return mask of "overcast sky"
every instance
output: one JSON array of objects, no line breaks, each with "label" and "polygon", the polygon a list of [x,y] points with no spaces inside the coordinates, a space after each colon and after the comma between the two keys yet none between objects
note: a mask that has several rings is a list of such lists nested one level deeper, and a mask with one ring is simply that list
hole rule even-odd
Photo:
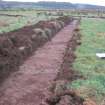
[{"label": "overcast sky", "polygon": [[31,2],[44,1],[54,1],[61,2],[65,2],[78,3],[83,3],[92,4],[101,5],[105,6],[105,0],[4,0],[7,1],[19,1],[26,2],[24,1],[29,2],[33,1]]}]

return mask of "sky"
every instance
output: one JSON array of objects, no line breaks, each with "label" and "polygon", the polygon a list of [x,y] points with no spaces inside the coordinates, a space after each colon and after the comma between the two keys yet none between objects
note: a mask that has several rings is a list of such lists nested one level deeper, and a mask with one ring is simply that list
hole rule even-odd
[{"label": "sky", "polygon": [[81,3],[92,4],[105,6],[105,0],[4,0],[7,1],[16,1],[27,2],[31,2],[44,1],[53,1],[62,2],[66,2],[77,3]]}]

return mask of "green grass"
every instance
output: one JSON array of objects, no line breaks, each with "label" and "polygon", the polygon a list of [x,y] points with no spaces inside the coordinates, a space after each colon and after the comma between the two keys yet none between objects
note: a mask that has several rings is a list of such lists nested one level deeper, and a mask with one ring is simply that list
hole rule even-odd
[{"label": "green grass", "polygon": [[76,52],[77,58],[75,62],[74,63],[74,69],[84,76],[87,79],[80,79],[73,81],[71,87],[78,90],[79,91],[81,96],[85,98],[91,98],[97,102],[97,105],[99,105],[104,98],[105,100],[105,60],[101,59],[96,57],[96,53],[101,52],[105,52],[105,20],[97,19],[83,19],[81,25],[82,32],[81,30],[82,36],[82,45],[77,48]]},{"label": "green grass", "polygon": [[[0,34],[5,32],[9,32],[15,30],[16,30],[25,26],[34,24],[41,20],[47,20],[49,19],[59,17],[57,16],[50,16],[43,14],[46,12],[50,12],[48,11],[43,11],[43,9],[38,9],[40,10],[36,9],[29,9],[25,10],[17,9],[15,10],[0,10],[0,14],[4,14],[15,15],[21,15],[24,17],[19,16],[21,17],[16,17],[4,16],[0,16],[0,23],[3,22],[5,22],[9,25],[7,26],[2,26],[0,25]],[[71,15],[76,16],[85,16],[85,13],[78,14],[78,11],[71,10],[69,11],[64,11],[66,10],[63,11],[64,15],[68,15],[73,16]],[[88,15],[86,15],[87,16],[97,16],[97,12],[93,13],[89,12]],[[43,13],[39,16],[37,16],[37,13],[40,13],[38,12]],[[57,15],[57,12],[55,11],[53,11],[51,12]]]},{"label": "green grass", "polygon": [[38,11],[34,10],[20,11],[22,10],[14,11],[8,10],[10,11],[0,11],[0,14],[4,14],[15,15],[21,15],[24,17],[19,16],[21,17],[16,17],[4,16],[0,16],[0,23],[2,22],[8,24],[7,26],[2,26],[0,25],[0,34],[5,32],[9,32],[15,30],[16,30],[25,26],[34,24],[41,20],[48,20],[52,18],[56,18],[58,16],[48,16],[43,13],[43,11],[40,11],[42,14],[39,16],[37,16],[37,13]]}]

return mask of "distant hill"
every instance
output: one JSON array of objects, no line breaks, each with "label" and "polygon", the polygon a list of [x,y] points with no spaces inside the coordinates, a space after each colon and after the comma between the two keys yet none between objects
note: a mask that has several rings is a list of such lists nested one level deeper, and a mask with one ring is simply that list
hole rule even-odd
[{"label": "distant hill", "polygon": [[41,6],[46,8],[59,9],[69,9],[73,8],[78,9],[105,9],[105,7],[103,6],[94,5],[84,4],[78,4],[80,3],[75,4],[67,2],[48,2],[40,1],[42,2],[37,2],[36,5]]},{"label": "distant hill", "polygon": [[33,3],[33,2],[28,3],[30,2],[12,2],[2,1],[0,0],[0,9],[15,8],[38,8],[53,9],[74,9],[72,8],[79,9],[104,9],[105,11],[105,7],[103,6],[92,5],[84,4],[75,4],[64,2],[46,2],[42,1],[38,2],[34,3],[36,2]]}]

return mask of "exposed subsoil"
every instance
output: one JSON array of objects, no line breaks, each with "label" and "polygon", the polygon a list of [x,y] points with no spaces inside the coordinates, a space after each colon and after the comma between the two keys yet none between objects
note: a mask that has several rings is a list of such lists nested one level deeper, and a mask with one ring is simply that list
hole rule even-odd
[{"label": "exposed subsoil", "polygon": [[63,59],[63,63],[62,63],[58,73],[56,77],[53,82],[49,88],[49,90],[52,94],[46,99],[47,104],[50,105],[96,105],[96,103],[92,100],[88,98],[89,99],[85,99],[81,97],[80,97],[79,93],[75,90],[68,88],[68,84],[70,87],[70,83],[75,80],[78,79],[87,79],[85,78],[73,69],[73,62],[74,62],[76,58],[75,52],[76,46],[77,48],[80,44],[81,46],[81,36],[79,27],[78,26],[79,26],[78,24],[75,30],[74,30],[73,34],[68,43],[67,46]]},{"label": "exposed subsoil", "polygon": [[46,21],[40,21],[36,24],[30,26],[26,26],[22,28],[11,32],[0,34],[0,84],[13,72],[17,70],[20,65],[23,64],[26,59],[33,54],[33,52],[37,50],[38,48],[43,46],[46,42],[51,40],[56,34],[58,32],[69,23],[73,21],[73,19],[74,18],[65,16],[63,17],[59,17],[59,18]]},{"label": "exposed subsoil", "polygon": [[72,80],[80,79],[80,78],[84,79],[83,76],[79,75],[79,73],[75,72],[73,69],[72,64],[74,61],[76,57],[75,53],[74,52],[77,46],[81,44],[80,37],[81,39],[81,36],[79,32],[78,27],[77,28],[73,33],[73,35],[70,39],[67,46],[65,54],[63,60],[63,62],[59,70],[59,74],[58,72],[57,76],[54,81],[51,87],[49,88],[52,93],[52,95],[48,98],[47,98],[46,102],[47,100],[48,105],[85,105],[83,104],[85,100],[79,97],[78,93],[76,93],[76,91],[72,89],[68,89],[67,87],[68,83],[70,86],[70,82],[74,81]]},{"label": "exposed subsoil", "polygon": [[[63,64],[64,65],[63,61],[65,53],[65,50],[69,48],[67,48],[68,43],[73,36],[74,35],[73,32],[76,27],[78,23],[77,19],[63,29],[50,41],[46,43],[43,47],[38,49],[33,55],[33,56],[26,60],[22,66],[20,66],[19,71],[18,71],[14,73],[3,83],[2,87],[0,87],[0,105],[82,105],[82,100],[80,97],[76,96],[75,92],[72,91],[60,92],[60,94],[54,94],[54,92],[50,91],[55,80],[56,78],[56,82],[61,79],[65,80],[66,75],[68,72],[66,73],[65,71],[65,75],[62,75],[63,72],[61,74],[60,68],[62,71],[65,69],[61,69],[61,64],[63,68]],[[57,100],[56,99],[56,97],[58,102],[50,101],[53,99]],[[51,96],[55,98],[53,98],[49,99]],[[67,99],[68,103],[65,103]],[[68,75],[67,77],[71,76],[72,75]],[[59,88],[59,83],[58,84],[57,82],[58,86]],[[58,92],[59,93],[57,89],[56,92]],[[55,89],[52,89],[53,90],[55,91]]]},{"label": "exposed subsoil", "polygon": [[82,43],[79,42],[80,36],[75,32],[78,25],[78,21],[74,19],[74,21],[63,29],[58,33],[56,35],[52,40],[47,42],[43,47],[38,49],[30,58],[25,61],[23,65],[20,66],[19,71],[18,71],[14,73],[3,83],[2,87],[0,87],[0,105],[90,105],[88,104],[83,104],[84,100],[78,96],[76,92],[73,90],[67,89],[66,85],[67,85],[69,79],[69,82],[79,78],[83,78],[82,76],[78,74],[73,71],[72,64],[76,57],[73,51],[74,51],[77,45]]}]

